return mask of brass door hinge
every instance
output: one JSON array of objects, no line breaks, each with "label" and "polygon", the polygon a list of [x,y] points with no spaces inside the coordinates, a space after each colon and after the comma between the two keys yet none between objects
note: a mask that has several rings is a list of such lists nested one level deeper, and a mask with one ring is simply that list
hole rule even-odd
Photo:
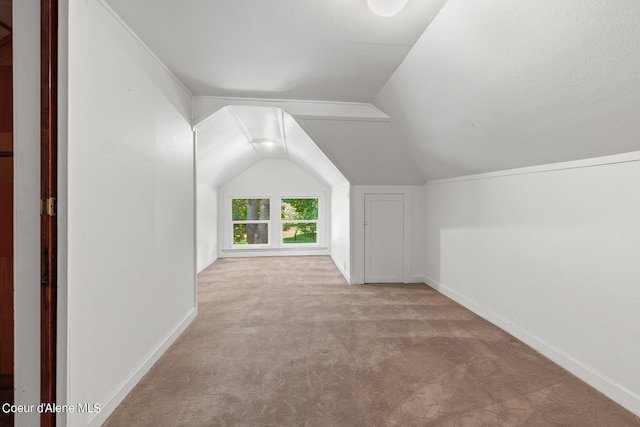
[{"label": "brass door hinge", "polygon": [[56,214],[56,210],[57,206],[56,202],[56,198],[52,197],[49,198],[40,200],[40,215],[55,216]]}]

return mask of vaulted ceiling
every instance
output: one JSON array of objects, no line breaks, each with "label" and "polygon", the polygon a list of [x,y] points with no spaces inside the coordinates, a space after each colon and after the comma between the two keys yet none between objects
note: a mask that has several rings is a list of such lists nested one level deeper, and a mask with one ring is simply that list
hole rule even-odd
[{"label": "vaulted ceiling", "polygon": [[195,95],[370,102],[397,67],[440,9],[445,0],[412,0],[400,14],[390,18],[382,18],[371,13],[365,0],[108,0],[109,4],[189,89]]},{"label": "vaulted ceiling", "polygon": [[640,2],[633,0],[473,0],[410,0],[402,13],[386,19],[370,13],[364,0],[100,0],[107,2],[195,96],[371,102],[391,118],[387,120],[299,116],[290,113],[353,184],[421,184],[424,180],[449,177],[640,150]]},{"label": "vaulted ceiling", "polygon": [[375,99],[373,103],[391,116],[393,125],[400,139],[407,142],[416,160],[427,178],[442,178],[581,159],[640,150],[640,2],[633,0],[517,0],[449,0]]},{"label": "vaulted ceiling", "polygon": [[[336,167],[323,153],[291,116],[280,108],[271,106],[258,106],[230,105],[220,109],[198,124],[198,172],[197,183],[205,185],[219,187],[246,169],[263,160],[270,159],[286,159],[298,165],[321,182],[330,187],[346,183],[346,179]],[[268,139],[271,144],[265,145],[260,142]]]}]

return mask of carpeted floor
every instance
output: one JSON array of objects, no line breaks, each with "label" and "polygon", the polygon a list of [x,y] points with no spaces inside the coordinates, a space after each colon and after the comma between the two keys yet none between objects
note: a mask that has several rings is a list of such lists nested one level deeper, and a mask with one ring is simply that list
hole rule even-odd
[{"label": "carpeted floor", "polygon": [[199,316],[107,420],[106,426],[505,426],[639,426],[639,419],[511,336],[423,284],[348,286],[328,256],[220,259],[199,275]]}]

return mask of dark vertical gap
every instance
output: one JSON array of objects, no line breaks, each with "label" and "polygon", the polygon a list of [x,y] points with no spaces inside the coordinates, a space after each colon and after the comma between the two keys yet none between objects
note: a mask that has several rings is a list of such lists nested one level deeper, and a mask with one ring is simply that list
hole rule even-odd
[{"label": "dark vertical gap", "polygon": [[[46,201],[57,196],[56,178],[57,174],[57,113],[56,109],[57,91],[57,0],[41,0],[41,195],[41,199]],[[55,213],[47,213],[45,208],[41,217],[41,360],[41,402],[46,403],[55,403],[56,376],[56,314],[57,302],[56,298],[57,276],[56,218]],[[41,426],[55,426],[55,413],[46,412],[41,415]]]},{"label": "dark vertical gap", "polygon": [[[13,243],[14,239],[13,224],[13,196],[14,190],[13,165],[13,63],[12,24],[11,20],[12,12],[12,1],[0,2],[0,231],[0,404],[14,403],[14,319],[13,296],[14,283],[13,276]],[[0,426],[13,426],[14,420],[14,415],[0,410]]]}]

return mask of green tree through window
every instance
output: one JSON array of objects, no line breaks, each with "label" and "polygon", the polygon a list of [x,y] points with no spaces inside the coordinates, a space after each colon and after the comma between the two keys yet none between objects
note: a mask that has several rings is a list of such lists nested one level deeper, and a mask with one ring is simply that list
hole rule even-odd
[{"label": "green tree through window", "polygon": [[287,244],[292,243],[317,243],[317,237],[318,203],[318,198],[283,198],[281,201],[281,212],[283,239],[283,243]]},{"label": "green tree through window", "polygon": [[270,218],[270,202],[269,198],[256,198],[254,199],[232,199],[233,240],[234,244],[268,244],[268,222]]}]

